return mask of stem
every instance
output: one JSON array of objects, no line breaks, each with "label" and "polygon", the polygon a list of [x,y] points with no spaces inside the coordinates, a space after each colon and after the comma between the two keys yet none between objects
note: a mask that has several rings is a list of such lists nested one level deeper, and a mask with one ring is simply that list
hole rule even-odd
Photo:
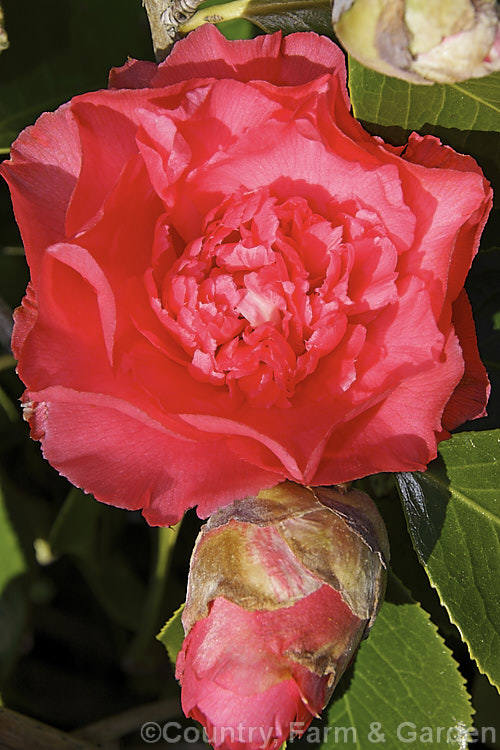
[{"label": "stem", "polygon": [[251,0],[234,0],[234,1],[208,7],[198,11],[191,16],[192,17],[180,26],[179,30],[182,34],[186,34],[191,31],[206,23],[219,23],[224,21],[237,20],[242,18]]},{"label": "stem", "polygon": [[[2,407],[6,414],[10,422],[17,422],[20,417],[20,413],[18,409],[11,400],[3,388],[0,387],[0,407]],[[0,372],[15,367],[16,361],[12,355],[8,354],[0,355]]]},{"label": "stem", "polygon": [[150,583],[144,606],[144,617],[139,630],[131,645],[125,658],[125,663],[129,667],[136,663],[151,643],[159,628],[159,614],[162,602],[172,554],[181,524],[181,521],[173,527],[159,527],[156,537],[156,555],[154,571]]},{"label": "stem", "polygon": [[10,422],[17,422],[20,417],[20,413],[3,389],[0,386],[0,407],[2,407],[6,414]]},{"label": "stem", "polygon": [[164,60],[168,54],[178,34],[179,27],[191,17],[202,0],[142,0],[148,16],[152,37],[153,45],[157,62]]},{"label": "stem", "polygon": [[185,34],[206,23],[218,23],[227,21],[245,19],[250,21],[259,16],[293,13],[298,10],[328,8],[328,0],[317,0],[313,2],[309,0],[273,0],[273,2],[259,2],[259,0],[233,0],[229,2],[211,6],[198,11],[180,25],[179,32]]},{"label": "stem", "polygon": [[161,62],[167,55],[173,40],[169,36],[165,27],[161,20],[164,9],[164,3],[160,0],[143,0],[143,6],[145,7],[148,17],[151,32],[154,51],[157,62]]}]

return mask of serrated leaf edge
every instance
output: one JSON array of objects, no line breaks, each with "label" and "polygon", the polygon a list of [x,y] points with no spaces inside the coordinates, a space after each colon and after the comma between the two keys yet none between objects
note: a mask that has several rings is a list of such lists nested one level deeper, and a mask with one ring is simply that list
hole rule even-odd
[{"label": "serrated leaf edge", "polygon": [[185,602],[183,602],[164,625],[156,636],[156,639],[162,643],[166,650],[168,654],[169,658],[175,668],[176,659],[179,652],[175,655],[175,659],[172,658],[171,650],[173,651],[163,640],[167,633],[170,628],[177,620],[180,616],[185,606]]},{"label": "serrated leaf edge", "polygon": [[[469,654],[477,666],[480,673],[486,676],[490,684],[496,688],[500,693],[500,683],[497,683],[488,673],[476,656],[469,641],[465,636],[461,627],[454,617],[442,595],[439,588],[426,564],[422,559],[418,550],[418,546],[415,542],[411,532],[409,520],[399,485],[394,474],[394,479],[402,505],[408,532],[412,545],[433,589],[436,591],[440,603],[446,611],[451,623],[456,627],[460,634],[462,641],[466,644]],[[430,481],[427,475],[424,481]],[[434,482],[438,486],[443,486],[438,482]],[[470,506],[470,502],[465,504]],[[486,511],[484,515],[489,515]],[[422,472],[415,472],[420,474]]]}]

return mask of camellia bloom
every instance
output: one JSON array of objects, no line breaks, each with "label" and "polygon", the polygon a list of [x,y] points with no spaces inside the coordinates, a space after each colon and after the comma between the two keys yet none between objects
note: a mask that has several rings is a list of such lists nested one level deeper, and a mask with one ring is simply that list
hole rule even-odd
[{"label": "camellia bloom", "polygon": [[277,750],[290,734],[300,736],[325,706],[361,640],[373,622],[385,588],[385,569],[389,554],[385,527],[370,497],[358,491],[340,492],[334,489],[318,488],[314,491],[288,482],[216,512],[201,530],[192,556],[186,604],[182,618],[186,637],[178,657],[176,675],[181,682],[183,712],[204,724],[210,744],[230,750],[257,748]]},{"label": "camellia bloom", "polygon": [[424,470],[451,428],[484,413],[489,383],[478,355],[471,311],[463,286],[491,205],[491,189],[475,161],[442,145],[435,137],[412,135],[406,147],[394,148],[367,134],[349,112],[343,54],[330,40],[311,33],[262,36],[252,40],[229,42],[212,26],[205,26],[178,43],[163,64],[131,61],[111,74],[109,90],[80,95],[20,134],[2,171],[9,184],[31,271],[31,283],[15,321],[13,347],[26,389],[24,404],[34,437],[41,440],[45,456],[65,477],[103,501],[142,511],[151,524],[171,524],[196,503],[201,515],[288,478],[307,485],[336,484],[381,471]]},{"label": "camellia bloom", "polygon": [[336,36],[350,53],[365,65],[381,73],[403,79],[413,83],[430,84],[434,82],[449,83],[485,76],[500,69],[500,28],[499,3],[495,0],[333,0],[333,19]]}]

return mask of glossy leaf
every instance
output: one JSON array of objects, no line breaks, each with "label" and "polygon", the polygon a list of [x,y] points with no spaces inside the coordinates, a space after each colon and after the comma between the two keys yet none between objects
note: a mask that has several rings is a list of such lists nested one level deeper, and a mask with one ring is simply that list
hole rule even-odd
[{"label": "glossy leaf", "polygon": [[485,77],[454,84],[435,84],[428,86],[412,84],[389,76],[385,76],[365,67],[349,56],[349,85],[355,117],[385,126],[398,126],[407,130],[418,130],[428,124],[467,131],[476,130],[497,132],[500,125],[500,72]]},{"label": "glossy leaf", "polygon": [[[417,130],[421,135],[432,134],[457,151],[475,156],[496,191],[500,188],[500,137],[500,71],[486,77],[455,84],[436,84],[429,86],[410,84],[402,80],[382,75],[366,68],[350,57],[349,62],[349,89],[355,116],[364,122],[368,130],[395,144],[401,144],[405,142],[410,131]],[[493,237],[498,236],[498,225],[496,230],[491,232]]]},{"label": "glossy leaf", "polygon": [[493,684],[500,685],[500,430],[457,434],[449,441],[441,444],[439,459],[432,463],[426,473],[398,474],[397,480],[414,546],[451,619],[459,629],[481,671],[487,674]]},{"label": "glossy leaf", "polygon": [[284,33],[312,31],[333,37],[333,29],[331,21],[331,9],[329,0],[233,0],[233,2],[211,4],[201,9],[186,23],[180,29],[185,33],[205,23],[218,23],[237,19],[250,21],[265,32],[270,33],[280,30]]},{"label": "glossy leaf", "polygon": [[[344,677],[337,689],[327,715],[329,726],[320,730],[327,735],[322,748],[368,748],[376,745],[387,750],[399,750],[407,744],[413,748],[445,747],[462,748],[466,746],[464,740],[472,724],[472,711],[462,677],[453,658],[427,613],[409,595],[397,579],[391,576],[387,597],[368,638],[361,646],[352,667]],[[438,740],[439,727],[444,728]]]},{"label": "glossy leaf", "polygon": [[330,3],[326,0],[310,0],[299,2],[292,0],[252,0],[248,4],[245,13],[245,17],[253,22],[263,30],[269,33],[281,30],[285,33],[304,31],[313,31],[326,35],[333,36],[333,30],[331,19]]}]

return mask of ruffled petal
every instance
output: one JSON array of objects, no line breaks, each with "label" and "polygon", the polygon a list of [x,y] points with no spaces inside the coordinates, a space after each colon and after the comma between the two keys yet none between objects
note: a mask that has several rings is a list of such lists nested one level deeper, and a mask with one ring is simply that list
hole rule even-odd
[{"label": "ruffled petal", "polygon": [[128,89],[149,88],[154,77],[157,71],[157,64],[150,61],[142,61],[130,58],[123,66],[112,68],[109,75],[109,80],[108,84],[110,89]]},{"label": "ruffled petal", "polygon": [[[188,440],[168,430],[148,415],[118,400],[61,388],[54,388],[45,392],[25,394],[26,414],[31,424],[33,437],[41,441],[44,456],[59,472],[77,486],[93,494],[102,502],[133,510],[142,508],[144,516],[151,525],[170,525],[176,523],[188,508],[197,505],[200,515],[209,515],[218,507],[257,492],[263,487],[275,484],[276,478],[228,454],[224,439],[206,442]],[[226,472],[231,465],[230,479]]]},{"label": "ruffled petal", "polygon": [[[190,78],[200,78],[235,79],[246,82],[260,79],[281,86],[300,85],[311,81],[326,73],[335,72],[344,85],[346,76],[344,58],[340,50],[327,39],[312,33],[292,34],[283,38],[280,33],[271,35],[262,35],[250,40],[229,42],[212,24],[206,24],[189,34],[187,38],[178,42],[171,53],[160,66],[150,85],[156,87],[171,85]],[[345,88],[342,96],[348,101]]]},{"label": "ruffled petal", "polygon": [[465,371],[460,381],[454,391],[444,411],[442,423],[445,430],[452,430],[469,420],[475,419],[486,415],[486,406],[490,392],[490,385],[485,368],[480,358],[477,343],[477,339],[471,307],[464,289],[453,304],[453,322],[460,344],[465,362]]},{"label": "ruffled petal", "polygon": [[428,463],[437,456],[437,440],[447,438],[450,434],[442,431],[442,416],[450,394],[461,380],[464,370],[463,355],[457,338],[452,331],[446,342],[441,360],[436,362],[433,367],[413,376],[409,375],[380,403],[362,412],[356,418],[341,425],[332,435],[311,485],[335,484],[382,471],[424,471]]},{"label": "ruffled petal", "polygon": [[20,228],[27,259],[30,267],[32,282],[36,285],[43,252],[48,245],[65,240],[65,225],[67,208],[76,185],[81,166],[81,153],[77,126],[69,104],[65,104],[53,113],[44,113],[33,126],[26,128],[12,145],[10,161],[4,161],[0,167],[0,173],[9,184],[16,218]]}]

